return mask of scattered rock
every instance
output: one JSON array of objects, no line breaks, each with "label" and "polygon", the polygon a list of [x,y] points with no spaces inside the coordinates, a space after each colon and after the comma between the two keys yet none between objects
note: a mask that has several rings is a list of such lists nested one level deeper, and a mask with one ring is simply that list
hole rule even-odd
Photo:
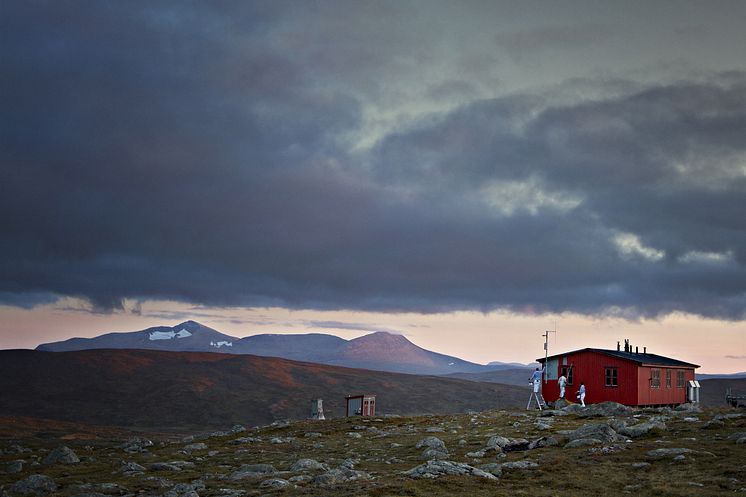
[{"label": "scattered rock", "polygon": [[502,476],[502,465],[497,463],[490,463],[484,464],[478,468],[489,473],[498,478]]},{"label": "scattered rock", "polygon": [[24,495],[41,496],[56,491],[57,486],[51,478],[47,476],[39,474],[33,474],[11,485],[9,489],[12,493]]},{"label": "scattered rock", "polygon": [[599,423],[597,424],[592,424],[584,425],[579,428],[568,433],[567,436],[568,440],[585,439],[590,438],[599,440],[605,442],[618,441],[618,434],[607,424],[603,423]]},{"label": "scattered rock", "polygon": [[323,486],[334,485],[351,481],[362,480],[366,480],[370,479],[370,475],[367,473],[362,471],[358,471],[346,468],[336,468],[317,476],[312,479],[312,483]]},{"label": "scattered rock", "polygon": [[637,463],[632,463],[631,466],[634,469],[645,469],[650,467],[651,465],[650,463],[646,462],[635,462]]},{"label": "scattered rock", "polygon": [[131,475],[131,474],[144,472],[147,469],[141,465],[134,462],[124,462],[120,468],[117,471],[122,473],[126,475]]},{"label": "scattered rock", "polygon": [[345,435],[350,438],[360,438],[363,436],[359,433],[355,432],[349,432]]},{"label": "scattered rock", "polygon": [[530,443],[527,439],[519,438],[513,439],[511,438],[502,448],[504,452],[518,451],[523,450],[528,450]]},{"label": "scattered rock", "polygon": [[564,445],[564,448],[567,449],[581,447],[596,445],[599,445],[603,443],[601,440],[593,438],[582,438],[576,439],[571,441]]},{"label": "scattered rock", "polygon": [[229,443],[235,445],[237,445],[249,443],[253,443],[261,441],[261,439],[260,438],[250,437],[241,437],[230,441]]},{"label": "scattered rock", "polygon": [[485,447],[492,448],[498,447],[502,449],[503,448],[510,443],[510,439],[497,435],[496,435],[489,438]]},{"label": "scattered rock", "polygon": [[637,438],[646,435],[652,431],[655,432],[662,432],[668,430],[664,422],[656,419],[651,419],[651,420],[632,426],[625,426],[620,429],[619,433],[631,438]]},{"label": "scattered rock", "polygon": [[181,471],[182,467],[171,463],[161,462],[151,463],[149,467],[152,471]]},{"label": "scattered rock", "polygon": [[23,469],[24,460],[15,460],[10,462],[6,465],[5,473],[9,474],[13,474],[21,472]]},{"label": "scattered rock", "polygon": [[746,436],[745,436],[736,440],[736,444],[746,444]]},{"label": "scattered rock", "polygon": [[135,437],[131,438],[120,447],[127,453],[134,453],[145,452],[147,447],[153,446],[153,442],[145,438]]},{"label": "scattered rock", "polygon": [[407,476],[414,478],[437,478],[446,475],[467,475],[480,477],[495,480],[498,478],[490,473],[463,463],[458,463],[450,461],[438,461],[432,460],[403,473]]},{"label": "scattered rock", "polygon": [[290,471],[296,472],[305,471],[317,471],[315,470],[327,471],[329,470],[328,466],[317,461],[312,459],[300,459],[291,466]]},{"label": "scattered rock", "polygon": [[184,447],[183,449],[185,452],[190,453],[195,451],[204,450],[208,449],[208,447],[205,443],[199,442],[201,443],[196,443],[190,444]]},{"label": "scattered rock", "polygon": [[558,445],[559,442],[553,437],[541,437],[533,441],[529,444],[528,449],[531,450],[538,448],[554,446]]},{"label": "scattered rock", "polygon": [[73,450],[66,446],[59,446],[50,452],[44,459],[42,463],[46,465],[61,464],[76,464],[80,462],[80,460]]},{"label": "scattered rock", "polygon": [[444,429],[440,427],[428,427],[426,430],[427,433],[439,433],[444,432]]},{"label": "scattered rock", "polygon": [[527,460],[521,460],[517,461],[504,463],[501,466],[502,469],[519,469],[523,470],[534,469],[540,466],[535,461]]},{"label": "scattered rock", "polygon": [[262,481],[259,486],[261,488],[282,489],[288,487],[292,485],[289,481],[284,479],[274,478],[275,479],[270,479]]},{"label": "scattered rock", "polygon": [[288,481],[292,483],[306,483],[311,481],[312,477],[308,475],[298,475],[288,478]]},{"label": "scattered rock", "polygon": [[438,438],[433,436],[429,436],[424,438],[417,442],[415,448],[419,449],[425,447],[436,449],[440,450],[444,452],[448,452],[447,451],[445,444],[442,440]]},{"label": "scattered rock", "polygon": [[662,448],[660,449],[655,449],[648,452],[647,456],[654,459],[660,459],[670,457],[674,457],[678,455],[685,454],[694,452],[690,449],[686,448]]},{"label": "scattered rock", "polygon": [[425,460],[443,460],[448,458],[449,456],[448,452],[445,452],[439,449],[431,448],[427,448],[422,454],[421,458]]},{"label": "scattered rock", "polygon": [[308,432],[304,434],[304,438],[318,438],[322,436],[322,434],[318,432]]}]

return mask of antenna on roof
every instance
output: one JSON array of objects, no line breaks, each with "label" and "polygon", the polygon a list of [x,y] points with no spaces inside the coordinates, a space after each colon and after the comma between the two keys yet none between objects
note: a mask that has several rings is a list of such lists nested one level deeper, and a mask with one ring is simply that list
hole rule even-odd
[{"label": "antenna on roof", "polygon": [[544,373],[544,383],[546,384],[548,381],[548,376],[546,370],[547,366],[548,354],[548,339],[550,333],[556,333],[556,320],[555,322],[555,330],[546,330],[544,334],[542,335],[545,339],[544,348],[545,352]]}]

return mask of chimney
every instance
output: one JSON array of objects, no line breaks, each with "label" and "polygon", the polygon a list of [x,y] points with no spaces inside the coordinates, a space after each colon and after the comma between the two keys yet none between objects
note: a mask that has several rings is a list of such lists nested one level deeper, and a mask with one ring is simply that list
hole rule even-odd
[{"label": "chimney", "polygon": [[624,340],[625,346],[625,350],[624,348],[625,353],[629,352],[629,340],[627,339]]},{"label": "chimney", "polygon": [[646,347],[643,348],[643,353],[646,354]]},{"label": "chimney", "polygon": [[620,341],[617,341],[617,351],[620,351]]},{"label": "chimney", "polygon": [[636,346],[635,349],[635,354],[638,354],[639,352],[639,347]]}]

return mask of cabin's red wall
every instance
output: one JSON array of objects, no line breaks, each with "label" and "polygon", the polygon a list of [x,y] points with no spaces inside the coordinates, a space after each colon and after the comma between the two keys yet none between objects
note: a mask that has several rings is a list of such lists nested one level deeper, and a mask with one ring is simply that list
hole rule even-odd
[{"label": "cabin's red wall", "polygon": [[[686,394],[688,381],[694,380],[694,369],[690,368],[655,366],[639,366],[638,389],[638,396],[637,405],[678,404],[686,402]],[[660,388],[651,388],[652,369],[660,369]],[[685,380],[683,388],[677,387],[677,371],[685,371]],[[671,388],[666,388],[666,370],[671,370]]]}]

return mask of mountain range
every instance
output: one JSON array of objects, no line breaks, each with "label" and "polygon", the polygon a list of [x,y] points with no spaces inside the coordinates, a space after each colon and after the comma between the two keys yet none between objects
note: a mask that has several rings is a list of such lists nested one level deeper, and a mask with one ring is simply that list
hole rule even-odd
[{"label": "mountain range", "polygon": [[302,334],[263,334],[240,338],[227,335],[194,321],[187,321],[172,327],[161,326],[133,332],[108,333],[94,338],[74,338],[63,341],[38,345],[37,351],[59,352],[95,349],[142,349],[185,352],[213,352],[274,357],[325,364],[383,371],[417,374],[443,375],[454,373],[477,373],[517,367],[515,364],[492,363],[486,366],[424,349],[412,343],[405,336],[383,332],[376,332],[350,340],[331,335],[318,333]]}]

